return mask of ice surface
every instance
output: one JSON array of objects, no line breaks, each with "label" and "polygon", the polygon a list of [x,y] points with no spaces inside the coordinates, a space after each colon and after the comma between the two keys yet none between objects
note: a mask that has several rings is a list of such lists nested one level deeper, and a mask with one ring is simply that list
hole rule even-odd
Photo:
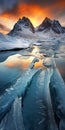
[{"label": "ice surface", "polygon": [[[8,50],[16,48],[27,48],[29,45],[30,44],[29,41],[22,38],[18,38],[14,37],[16,38],[10,36],[4,35],[6,36],[0,37],[0,50]],[[4,37],[6,38],[3,38]]]},{"label": "ice surface", "polygon": [[[22,36],[17,37],[13,37],[6,35],[4,35],[0,34],[0,50],[10,50],[16,48],[24,48],[22,51],[14,53],[15,52],[9,53],[4,53],[0,53],[4,60],[7,59],[4,63],[0,63],[0,94],[1,92],[0,101],[0,130],[24,130],[24,126],[26,130],[57,130],[57,128],[60,130],[65,130],[65,85],[63,80],[61,76],[56,67],[56,64],[54,59],[57,55],[58,58],[61,57],[65,58],[65,52],[64,54],[65,44],[65,34],[59,34],[53,33],[51,29],[50,31],[45,33],[43,32],[37,32],[34,34],[27,29],[27,33],[25,28],[23,28]],[[26,70],[21,70],[17,68],[18,67],[16,61],[16,67],[7,67],[7,63],[12,60],[10,58],[14,59],[14,61],[18,60],[20,63],[20,59],[16,59],[16,55],[11,57],[10,54],[17,54],[17,57],[22,58],[21,55],[25,57],[30,58],[32,62]],[[36,64],[36,62],[41,62],[42,59],[43,67],[41,68],[34,69],[34,64]],[[22,105],[20,100],[19,97],[22,97]],[[8,58],[6,57],[10,56],[10,57]],[[23,59],[26,60],[26,58]],[[45,66],[45,69],[43,68]]]},{"label": "ice surface", "polygon": [[[5,66],[1,66],[4,64],[2,63],[0,63],[1,69],[1,73],[0,77],[2,75],[1,79],[2,86],[3,84],[3,87],[5,82],[6,84],[11,81],[11,83],[8,89],[7,85],[4,86],[6,87],[4,92],[0,97],[0,126],[2,130],[6,130],[10,127],[12,130],[15,130],[15,128],[18,130],[22,124],[22,120],[20,114],[23,116],[23,122],[25,129],[26,130],[34,129],[35,130],[57,130],[57,126],[58,127],[62,130],[65,128],[64,122],[65,118],[64,114],[65,112],[65,89],[65,85],[60,74],[56,68],[56,66],[54,58],[54,54],[52,50],[50,48],[50,52],[46,51],[48,56],[50,57],[45,57],[43,60],[43,64],[45,65],[46,69],[40,68],[35,69],[34,66],[35,63],[41,60],[40,59],[41,54],[40,53],[38,58],[34,58],[29,66],[26,70],[22,70],[18,78],[17,75],[19,74],[19,70],[17,69],[8,68],[6,65],[7,70],[6,68],[5,70]],[[6,62],[10,60],[11,57],[13,59],[13,57],[16,59],[16,56],[20,58],[22,57],[20,56],[22,55],[18,54],[15,56],[10,57],[3,63],[8,63]],[[39,51],[37,47],[32,51],[35,55],[38,50],[38,54],[39,52]],[[21,103],[18,97],[22,97],[22,108],[20,108]],[[15,77],[16,81],[13,83],[14,78],[12,77]],[[58,121],[56,121],[55,117],[59,118],[58,119]],[[6,80],[4,74],[4,73],[6,73]],[[13,120],[13,124],[10,123],[12,121],[10,120]],[[21,112],[20,109],[22,109],[22,113]],[[9,126],[9,122],[10,124],[10,126]],[[20,125],[17,124],[21,123],[20,124]],[[4,83],[3,81],[4,79]],[[52,99],[51,97],[52,95]],[[20,120],[21,118],[21,122]],[[59,121],[60,119],[60,123]],[[2,87],[1,88],[2,90]]]},{"label": "ice surface", "polygon": [[0,124],[0,130],[2,129],[3,130],[24,130],[23,118],[22,113],[22,100],[17,97],[16,98],[12,104],[12,106],[10,110],[3,119],[1,123]]},{"label": "ice surface", "polygon": [[63,44],[65,40],[65,33],[63,34],[58,34],[54,33],[50,30],[51,31],[46,33],[42,32],[39,32],[33,33],[29,31],[29,29],[27,29],[27,32],[25,28],[24,28],[22,32],[22,36],[17,37],[17,36],[14,37],[7,35],[0,34],[0,50],[10,50],[16,48],[26,48],[33,44],[40,45],[41,44],[45,46],[45,45],[50,46],[50,49],[54,44],[56,47],[59,46],[59,43]]},{"label": "ice surface", "polygon": [[7,113],[5,112],[8,111],[10,105],[14,99],[18,96],[23,96],[25,94],[25,90],[26,91],[28,86],[31,81],[32,78],[38,70],[39,69],[34,69],[28,68],[27,70],[23,71],[22,72],[20,78],[18,78],[16,83],[10,87],[14,88],[12,89],[8,88],[10,89],[6,89],[6,91],[0,98],[0,121],[2,118],[3,114]]},{"label": "ice surface", "polygon": [[21,73],[20,69],[19,69],[15,67],[16,68],[11,68],[7,67],[4,63],[0,63],[0,96],[3,92],[4,94],[4,91],[16,82],[17,78],[19,78],[21,74]]},{"label": "ice surface", "polygon": [[60,73],[59,72],[57,69],[55,69],[51,78],[50,83],[50,88],[52,99],[53,108],[56,116],[57,121],[58,119],[59,128],[60,130],[64,130],[65,128],[65,122],[64,124],[65,120],[65,85],[62,78],[61,77]]},{"label": "ice surface", "polygon": [[23,116],[25,128],[25,130],[31,130],[29,129],[40,130],[57,130],[57,127],[55,123],[53,112],[51,100],[49,88],[50,77],[52,76],[53,70],[44,70],[46,71],[39,70],[41,71],[37,72],[33,78],[28,91],[26,95],[26,97],[24,97],[23,102]]}]

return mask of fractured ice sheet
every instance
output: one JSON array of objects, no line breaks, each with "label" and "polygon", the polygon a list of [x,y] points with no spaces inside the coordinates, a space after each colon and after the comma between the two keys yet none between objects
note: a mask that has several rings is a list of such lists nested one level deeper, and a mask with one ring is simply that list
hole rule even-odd
[{"label": "fractured ice sheet", "polygon": [[8,112],[2,121],[0,125],[0,130],[25,130],[24,127],[23,121],[22,110],[22,100],[17,97],[16,98],[12,104],[10,111]]}]

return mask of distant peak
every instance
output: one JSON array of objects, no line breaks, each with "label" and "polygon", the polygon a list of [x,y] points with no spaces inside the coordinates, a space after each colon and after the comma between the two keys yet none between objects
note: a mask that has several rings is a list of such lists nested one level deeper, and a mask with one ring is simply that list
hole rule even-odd
[{"label": "distant peak", "polygon": [[42,21],[45,22],[51,22],[53,21],[49,18],[47,17]]},{"label": "distant peak", "polygon": [[24,16],[21,18],[19,18],[18,22],[25,22],[23,23],[27,22],[31,23],[30,19]]},{"label": "distant peak", "polygon": [[51,22],[51,19],[47,17],[43,20],[45,21],[50,20]]},{"label": "distant peak", "polygon": [[23,15],[22,20],[29,20],[29,18],[28,18],[24,16]]},{"label": "distant peak", "polygon": [[51,30],[54,32],[59,34],[60,33],[65,33],[65,27],[62,27],[58,20],[52,20],[49,18],[47,16],[37,28],[34,28],[34,27],[32,23],[28,17],[22,16],[24,17],[20,18],[19,19],[16,24],[15,24],[13,28],[10,32],[9,35],[13,36],[17,35],[18,37],[19,33],[21,37],[25,29],[27,31],[28,30],[32,32],[33,33],[41,31],[48,32]]},{"label": "distant peak", "polygon": [[23,30],[27,29],[33,33],[35,33],[35,31],[34,27],[29,18],[28,18],[24,16],[21,18],[19,18],[19,19],[16,24],[15,24],[13,29],[10,31],[9,35],[19,35],[19,31],[21,35],[22,32],[23,34]]},{"label": "distant peak", "polygon": [[60,25],[60,22],[57,20],[53,20],[53,23],[56,24]]},{"label": "distant peak", "polygon": [[46,17],[41,24],[41,26],[51,26],[52,22],[52,20],[50,18]]},{"label": "distant peak", "polygon": [[61,25],[58,20],[51,20],[50,18],[46,17],[43,21],[37,28],[38,31],[50,31],[50,30],[54,31],[54,32],[59,34],[60,33],[65,33],[65,28],[61,26]]}]

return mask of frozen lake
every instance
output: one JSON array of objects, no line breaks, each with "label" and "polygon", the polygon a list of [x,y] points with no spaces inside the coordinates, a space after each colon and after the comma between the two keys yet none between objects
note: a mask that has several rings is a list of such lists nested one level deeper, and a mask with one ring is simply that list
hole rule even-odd
[{"label": "frozen lake", "polygon": [[[51,49],[46,48],[46,49],[42,46],[41,45],[37,46],[35,45],[30,48],[25,49],[18,51],[14,51],[0,52],[0,130],[25,130],[23,129],[28,130],[58,130],[59,128],[62,130],[61,128],[63,127],[63,130],[65,129],[65,125],[64,123],[65,117],[62,116],[65,114],[65,67],[65,55],[61,50],[60,53],[56,52],[55,52]],[[61,46],[60,50],[64,49]],[[13,126],[12,123],[12,119],[13,121]],[[55,64],[56,62],[56,66]],[[60,112],[61,110],[61,114]]]}]

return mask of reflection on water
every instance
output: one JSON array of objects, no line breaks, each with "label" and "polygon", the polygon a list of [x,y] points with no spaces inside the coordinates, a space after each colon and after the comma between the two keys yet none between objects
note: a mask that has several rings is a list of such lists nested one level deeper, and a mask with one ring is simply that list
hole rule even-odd
[{"label": "reflection on water", "polygon": [[[16,68],[17,67],[22,70],[24,70],[28,68],[35,57],[39,59],[39,61],[35,63],[34,67],[37,68],[45,67],[43,65],[44,59],[47,58],[43,55],[47,55],[45,53],[45,49],[43,47],[37,46],[33,46],[33,48],[31,49],[29,48],[28,50],[24,50],[16,52],[16,55],[15,52],[5,52],[1,53],[2,60],[6,58],[4,57],[8,57],[5,61],[0,63],[0,69],[2,65],[3,66],[13,69],[11,68]],[[65,46],[61,46],[59,49],[59,51],[60,53],[56,55],[59,57],[55,58],[55,59],[57,66],[65,82],[65,55],[63,51],[64,47]],[[51,55],[51,48],[48,52],[48,49],[46,53],[49,54],[50,53]]]},{"label": "reflection on water", "polygon": [[[15,83],[22,73],[24,71],[28,69],[30,65],[33,60],[33,59],[37,58],[38,60],[38,62],[35,62],[34,68],[39,68],[43,67],[43,58],[41,58],[42,56],[39,52],[39,51],[38,47],[35,46],[33,50],[29,53],[28,53],[24,51],[23,53],[21,50],[19,55],[18,53],[17,55],[17,51],[15,55],[11,55],[9,56],[10,53],[6,52],[5,53],[1,53],[2,59],[4,56],[4,60],[5,59],[7,55],[8,57],[4,62],[0,62],[0,93],[1,95],[3,91],[4,94],[5,91],[6,85],[8,89],[11,85],[11,84],[15,84]],[[19,50],[18,52],[19,53]]]},{"label": "reflection on water", "polygon": [[22,69],[28,68],[30,64],[34,58],[35,57],[30,56],[32,57],[24,56],[17,54],[18,55],[11,56],[5,61],[5,65],[11,68],[12,67],[20,67]]},{"label": "reflection on water", "polygon": [[[18,54],[16,55],[11,56],[4,62],[5,66],[10,67],[8,68],[18,67],[24,70],[25,69],[27,69],[33,60],[35,58],[32,56],[23,56]],[[36,62],[34,67],[36,68],[43,67],[42,62],[43,64],[43,60],[39,60],[39,62]]]},{"label": "reflection on water", "polygon": [[27,55],[21,54],[16,54],[8,57],[7,60],[6,60],[3,62],[1,64],[6,66],[10,68],[11,68],[20,67],[18,68],[25,70],[23,69],[27,69],[35,57],[39,59],[39,62],[36,62],[34,67],[36,68],[43,67],[43,63],[42,65],[43,61],[42,57],[43,55],[39,53],[39,48],[36,46],[34,46],[34,48],[30,54],[29,55],[25,54]]},{"label": "reflection on water", "polygon": [[[35,129],[39,130],[43,130],[45,125],[45,130],[48,130],[48,126],[50,130],[51,126],[52,126],[52,129],[56,130],[58,129],[54,128],[55,122],[53,111],[53,109],[51,99],[49,88],[49,83],[53,83],[52,84],[53,88],[56,87],[54,85],[55,82],[59,92],[58,95],[60,94],[61,100],[63,104],[62,108],[64,107],[64,97],[60,91],[61,88],[61,91],[65,92],[62,88],[62,83],[65,84],[61,81],[63,81],[61,77],[58,73],[56,69],[55,69],[56,71],[53,71],[54,65],[55,65],[54,58],[54,54],[52,49],[47,50],[47,53],[42,47],[41,49],[43,49],[40,54],[40,48],[39,46],[34,46],[34,47],[31,51],[27,50],[21,51],[11,56],[10,53],[7,52],[5,54],[7,53],[7,59],[3,62],[0,63],[0,104],[0,120],[2,120],[3,116],[2,112],[3,114],[7,113],[9,108],[10,103],[17,97],[22,96],[22,102],[20,102],[20,105],[23,106],[22,109],[24,125],[25,125],[25,129],[31,130],[35,128]],[[59,55],[57,56],[59,57],[55,57],[56,64],[64,80],[65,80],[65,62],[64,58]],[[17,107],[14,104],[14,113],[8,113],[8,117],[10,117],[13,116],[13,120],[14,124],[18,122],[20,114],[19,115],[20,111],[18,108],[19,104],[17,102]],[[46,67],[51,67],[51,66],[53,67],[49,69],[45,68],[44,69],[43,62]],[[9,126],[11,122],[11,117],[10,119],[8,118],[9,119]],[[55,102],[56,100],[56,96],[54,96]],[[61,80],[59,84],[58,86],[58,83],[59,80]],[[2,55],[0,56],[4,57],[2,52]],[[63,110],[62,110],[64,115],[64,108]],[[8,123],[6,123],[7,125],[7,129],[8,127]],[[57,97],[58,102],[60,101]],[[53,77],[51,80],[51,76]],[[17,117],[17,113],[18,111],[18,115]],[[8,122],[8,120],[5,121]],[[58,76],[58,81],[57,79]],[[18,124],[17,127],[18,129]],[[54,79],[55,77],[55,81]],[[17,109],[16,111],[16,107]],[[7,115],[4,117],[6,117]],[[16,117],[16,121],[15,119]],[[40,69],[41,68],[43,69]],[[64,94],[65,96],[65,93]],[[54,100],[53,101],[54,103]],[[20,108],[21,110],[21,107]],[[4,111],[1,111],[2,110]]]}]

